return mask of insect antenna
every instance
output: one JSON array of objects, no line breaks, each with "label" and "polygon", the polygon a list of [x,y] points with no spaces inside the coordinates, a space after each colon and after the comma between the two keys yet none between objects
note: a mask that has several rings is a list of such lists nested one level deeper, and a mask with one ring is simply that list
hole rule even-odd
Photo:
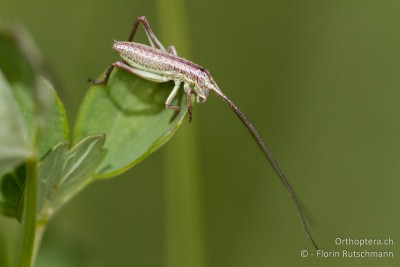
[{"label": "insect antenna", "polygon": [[213,91],[221,98],[226,102],[239,118],[251,134],[254,139],[272,166],[277,175],[284,185],[287,190],[300,218],[305,231],[307,236],[314,246],[318,251],[318,247],[312,236],[307,224],[304,214],[300,206],[299,202],[293,189],[285,175],[272,155],[270,150],[265,143],[256,129],[246,117],[240,110],[228,97],[224,95],[222,91],[216,86]]}]

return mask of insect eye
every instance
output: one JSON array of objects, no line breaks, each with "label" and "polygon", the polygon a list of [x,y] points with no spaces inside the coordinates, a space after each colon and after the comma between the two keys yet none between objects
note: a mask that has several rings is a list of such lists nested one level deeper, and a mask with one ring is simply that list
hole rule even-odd
[{"label": "insect eye", "polygon": [[205,85],[205,79],[201,77],[200,77],[198,81],[198,86],[200,87],[204,87]]}]

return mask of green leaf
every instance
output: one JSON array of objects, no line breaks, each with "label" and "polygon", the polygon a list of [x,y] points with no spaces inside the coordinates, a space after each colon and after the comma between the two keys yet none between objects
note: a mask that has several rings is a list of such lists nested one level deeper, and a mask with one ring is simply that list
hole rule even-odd
[{"label": "green leaf", "polygon": [[160,147],[172,136],[187,114],[183,90],[176,98],[173,104],[182,107],[178,114],[165,108],[165,102],[173,87],[173,83],[156,83],[145,80],[125,71],[117,69],[113,72],[107,85],[99,86],[92,86],[88,92],[81,107],[75,127],[75,138],[81,138],[87,135],[97,133],[104,133],[108,136],[104,147],[109,151],[97,170],[96,178],[105,178],[113,176],[124,171],[138,163]]},{"label": "green leaf", "polygon": [[[67,201],[84,187],[90,180],[92,174],[106,154],[106,150],[102,148],[106,137],[102,134],[90,136],[85,138],[70,149],[67,141],[61,142],[52,149],[46,156],[40,164],[38,168],[39,178],[38,212],[46,219],[56,211]],[[1,192],[5,201],[0,202],[0,210],[5,215],[21,219],[23,208],[23,191],[25,186],[26,172],[24,163],[13,172],[4,175],[1,185]]]},{"label": "green leaf", "polygon": [[0,25],[0,68],[11,87],[12,94],[17,104],[23,118],[26,127],[28,140],[32,147],[36,137],[37,123],[37,117],[42,108],[45,104],[38,89],[38,75],[41,71],[42,67],[42,58],[33,40],[25,29],[21,26],[17,24]]},{"label": "green leaf", "polygon": [[[13,25],[8,27],[0,26],[0,68],[5,72],[5,77],[0,75],[0,174],[15,165],[34,153],[41,159],[50,149],[61,141],[69,139],[69,129],[65,111],[62,103],[50,83],[39,76],[42,61],[39,53],[31,38],[22,27]],[[16,172],[5,175],[1,180],[2,191],[0,197],[4,200],[1,204],[1,211],[6,215],[21,218],[24,203],[22,199],[24,187],[17,187],[18,181],[26,177],[16,176]]]},{"label": "green leaf", "polygon": [[26,88],[30,88],[35,84],[36,69],[41,65],[41,56],[28,33],[22,26],[14,24],[0,24],[0,68],[11,85],[19,84]]},{"label": "green leaf", "polygon": [[37,145],[37,152],[40,159],[51,149],[57,144],[61,141],[65,140],[69,142],[69,130],[68,121],[64,107],[56,92],[50,83],[42,77],[39,81],[39,87],[40,93],[42,98],[46,104],[43,108],[47,109],[43,113],[42,111],[43,116],[41,116],[39,122],[40,126],[40,130],[38,134]]},{"label": "green leaf", "polygon": [[38,166],[39,180],[38,208],[39,220],[47,221],[60,207],[77,193],[90,182],[94,171],[103,159],[107,152],[103,147],[105,140],[105,135],[101,134],[97,134],[85,138],[69,149],[68,142],[64,141],[55,146],[45,157]]},{"label": "green leaf", "polygon": [[7,216],[16,218],[20,221],[22,221],[24,197],[23,198],[24,187],[25,189],[26,169],[24,162],[11,173],[6,173],[1,181],[0,190],[4,200],[0,202],[0,210],[2,214]]},{"label": "green leaf", "polygon": [[[1,29],[0,34],[0,75],[3,69],[6,77],[1,76],[0,89],[0,97],[5,96],[3,101],[8,102],[0,112],[0,123],[4,121],[0,134],[0,151],[4,152],[4,157],[0,159],[1,192],[0,197],[0,211],[3,215],[14,217],[24,224],[24,238],[18,266],[30,266],[35,244],[35,233],[37,218],[38,183],[38,158],[43,156],[57,143],[61,140],[69,140],[69,131],[64,108],[50,84],[39,76],[39,62],[32,39],[21,31],[10,28],[8,32]],[[18,145],[30,152],[14,160],[13,153]],[[27,162],[13,172],[1,177],[5,170],[9,170],[22,160]],[[17,145],[13,142],[9,140],[17,140]],[[11,144],[11,149],[6,149]]]},{"label": "green leaf", "polygon": [[[26,126],[15,100],[12,96],[6,81],[2,77],[0,71],[0,168],[4,169],[21,162],[32,153],[28,140]],[[51,148],[61,141],[69,139],[69,132],[67,120],[64,108],[60,100],[51,85],[45,80],[41,79],[39,84],[41,92],[43,98],[47,99],[46,106],[50,111],[46,112],[41,123],[42,127],[37,138],[37,154],[41,157],[45,155]],[[22,173],[18,169],[12,173],[6,174],[1,180],[1,189],[0,199],[6,199],[6,202],[0,204],[0,212],[7,216],[15,217],[21,219],[21,212],[23,209],[23,202],[20,201],[23,191],[23,187],[17,187],[21,190],[17,190],[16,184],[21,184],[20,181],[26,177],[15,176]],[[19,178],[14,180],[10,178]],[[20,209],[17,211],[17,205]],[[23,137],[20,133],[24,133]]]},{"label": "green leaf", "polygon": [[6,25],[0,24],[0,73],[0,111],[0,176],[6,171],[9,171],[23,160],[34,153],[34,146],[37,130],[37,116],[42,104],[38,87],[37,72],[38,74],[42,62],[40,55],[28,33],[21,26],[15,25]]},{"label": "green leaf", "polygon": [[[7,26],[0,25],[0,178],[2,188],[0,196],[0,212],[8,216],[17,217],[20,221],[25,202],[21,201],[23,194],[23,187],[16,188],[19,181],[11,178],[25,179],[25,177],[15,176],[19,169],[12,171],[13,168],[32,155],[37,155],[40,159],[54,146],[62,140],[69,140],[69,129],[64,108],[53,88],[45,79],[39,77],[42,61],[40,55],[28,33],[20,26]],[[1,75],[3,70],[5,75]],[[10,173],[2,176],[6,172]]]},{"label": "green leaf", "polygon": [[16,101],[12,94],[12,89],[0,71],[0,175],[9,169],[23,161],[23,159],[32,154],[31,147],[28,140],[28,135],[26,125],[24,124],[24,120]]}]

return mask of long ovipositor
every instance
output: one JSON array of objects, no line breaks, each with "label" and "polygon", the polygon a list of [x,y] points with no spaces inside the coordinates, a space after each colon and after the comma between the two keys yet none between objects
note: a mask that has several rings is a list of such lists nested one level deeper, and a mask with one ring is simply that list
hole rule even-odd
[{"label": "long ovipositor", "polygon": [[[106,84],[114,68],[119,68],[148,80],[156,82],[161,82],[174,81],[175,85],[165,103],[167,109],[178,110],[181,108],[171,105],[182,83],[184,84],[184,89],[186,96],[186,102],[190,122],[192,118],[192,106],[191,96],[195,95],[198,103],[205,102],[208,96],[209,91],[213,91],[226,102],[239,118],[248,130],[282,182],[287,190],[295,206],[303,226],[308,237],[316,249],[318,248],[309,230],[304,216],[294,191],[286,177],[267,146],[256,129],[234,103],[221,91],[208,71],[199,65],[181,57],[177,56],[174,46],[169,46],[166,50],[154,34],[146,18],[143,16],[137,18],[133,26],[127,42],[115,41],[112,48],[115,51],[120,55],[121,59],[111,64],[107,70],[103,80],[89,80],[94,84]],[[133,42],[132,41],[140,22],[144,27],[151,46]]]}]

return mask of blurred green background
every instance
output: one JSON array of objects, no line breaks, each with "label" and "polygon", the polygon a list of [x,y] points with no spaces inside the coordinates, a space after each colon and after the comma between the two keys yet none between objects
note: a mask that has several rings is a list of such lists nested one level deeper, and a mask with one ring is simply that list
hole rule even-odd
[{"label": "blurred green background", "polygon": [[[259,1],[181,1],[170,5],[163,1],[116,0],[112,1],[42,1],[0,0],[0,19],[21,21],[29,30],[45,55],[56,82],[55,86],[65,105],[72,125],[80,103],[88,87],[87,78],[97,76],[117,57],[110,49],[113,40],[125,40],[136,17],[145,14],[164,45],[174,44],[180,54],[209,69],[222,90],[239,106],[261,132],[312,217],[312,231],[320,247],[327,251],[344,249],[394,251],[394,259],[357,258],[302,258],[299,251],[306,249],[313,251],[287,193],[247,132],[229,109],[213,94],[205,104],[195,106],[193,124],[185,123],[172,142],[120,177],[92,184],[61,211],[49,225],[39,257],[38,266],[170,266],[172,236],[167,225],[173,215],[166,206],[169,182],[165,175],[169,158],[177,140],[191,127],[197,132],[197,156],[199,205],[196,211],[201,237],[198,242],[202,266],[218,267],[269,266],[395,266],[399,265],[400,185],[400,31],[400,1],[281,1],[277,0]],[[333,242],[338,238],[393,238],[394,246],[338,246]],[[0,232],[15,233],[15,224],[4,218],[0,218]],[[181,26],[166,30],[175,21]],[[185,256],[182,250],[171,254]],[[185,36],[186,40],[179,39],[172,36]]]}]

